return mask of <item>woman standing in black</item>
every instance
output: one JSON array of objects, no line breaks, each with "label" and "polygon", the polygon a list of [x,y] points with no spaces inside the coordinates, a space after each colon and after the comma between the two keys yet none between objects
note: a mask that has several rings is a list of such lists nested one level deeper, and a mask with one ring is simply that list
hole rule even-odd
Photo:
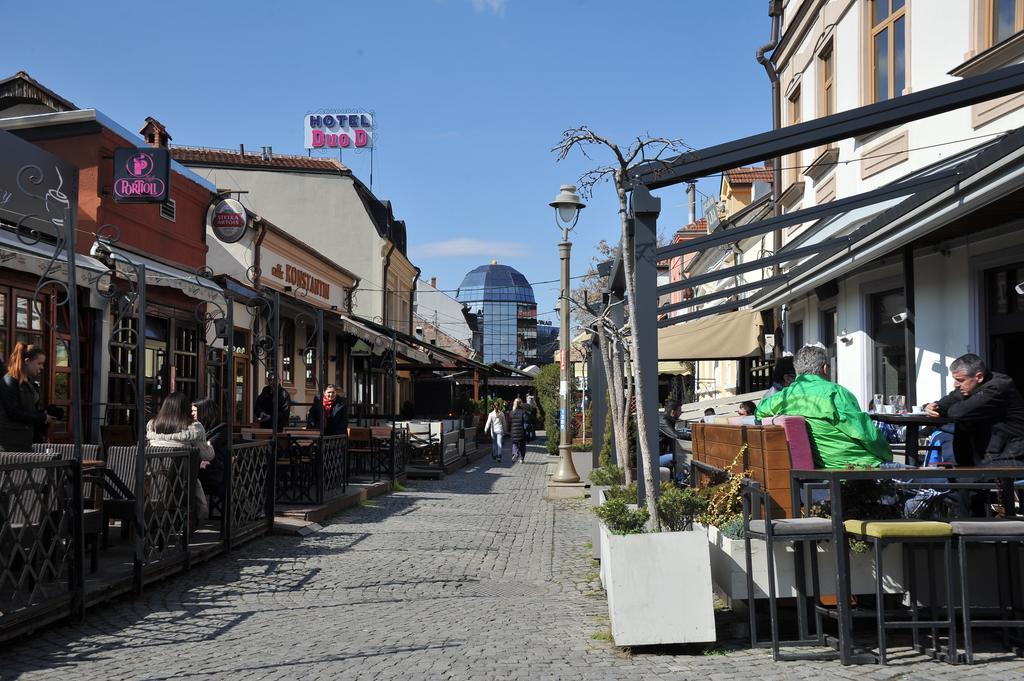
[{"label": "woman standing in black", "polygon": [[517,458],[521,462],[525,462],[527,423],[527,413],[523,406],[521,399],[516,398],[513,403],[512,411],[509,420],[510,424],[509,429],[510,435],[512,442],[512,461],[514,464]]},{"label": "woman standing in black", "polygon": [[46,427],[57,419],[42,408],[37,380],[42,373],[46,358],[44,350],[36,346],[27,345],[23,342],[17,342],[8,360],[8,371],[0,383],[0,450],[30,452],[33,443],[46,441]]}]

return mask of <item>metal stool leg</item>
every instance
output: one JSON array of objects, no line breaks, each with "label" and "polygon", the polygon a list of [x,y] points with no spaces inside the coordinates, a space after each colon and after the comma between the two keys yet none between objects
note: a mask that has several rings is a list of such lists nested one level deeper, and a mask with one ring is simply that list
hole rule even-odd
[{"label": "metal stool leg", "polygon": [[822,617],[817,605],[820,599],[820,575],[817,551],[818,546],[818,542],[814,541],[810,545],[811,557],[812,597],[812,603],[814,607],[815,628],[816,638],[818,643],[824,645],[825,641]]},{"label": "metal stool leg", "polygon": [[[914,623],[918,622],[919,617],[918,594],[916,584],[916,550],[917,546],[914,544],[906,544],[904,548],[907,570],[906,570],[912,620]],[[919,628],[915,626],[912,630],[912,645],[913,649],[919,652],[921,651]]]},{"label": "metal stool leg", "polygon": [[957,638],[956,631],[955,598],[953,586],[953,578],[952,541],[949,536],[943,541],[946,591],[946,616],[948,623],[948,629],[947,662],[957,663]]},{"label": "metal stool leg", "polygon": [[[929,618],[933,623],[936,619],[937,601],[937,584],[935,567],[934,546],[932,543],[927,543],[928,578],[929,604],[928,612]],[[932,640],[931,643],[931,650],[936,653],[939,649],[938,638],[938,628],[934,623],[931,629]]]},{"label": "metal stool leg", "polygon": [[962,613],[964,632],[964,648],[965,660],[968,665],[973,664],[973,647],[969,592],[969,583],[967,569],[967,543],[962,535],[959,540],[959,563]]},{"label": "metal stool leg", "polygon": [[749,534],[746,534],[744,540],[745,547],[746,575],[747,603],[751,644],[751,648],[757,647],[756,601],[754,589],[752,560],[751,541]]},{"label": "metal stool leg", "polygon": [[779,654],[779,636],[777,606],[776,587],[774,569],[774,544],[766,541],[769,595],[769,610],[772,641],[772,648],[773,660],[778,660]]},{"label": "metal stool leg", "polygon": [[883,557],[884,541],[876,537],[873,542],[874,546],[876,581],[875,587],[876,603],[876,617],[878,644],[878,662],[882,665],[886,665],[886,630],[885,625],[883,579]]}]

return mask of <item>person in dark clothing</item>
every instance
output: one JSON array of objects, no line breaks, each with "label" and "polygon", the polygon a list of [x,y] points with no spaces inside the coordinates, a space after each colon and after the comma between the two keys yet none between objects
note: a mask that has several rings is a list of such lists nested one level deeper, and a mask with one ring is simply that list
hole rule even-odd
[{"label": "person in dark clothing", "polygon": [[756,412],[756,404],[752,401],[742,401],[738,407],[737,413],[741,416],[754,416]]},{"label": "person in dark clothing", "polygon": [[527,395],[524,409],[526,413],[526,438],[527,442],[534,440],[536,436],[537,409],[534,403],[534,395]]},{"label": "person in dark clothing", "polygon": [[257,398],[254,407],[255,416],[261,428],[272,428],[273,424],[274,398],[274,390],[278,390],[278,429],[282,429],[287,426],[291,405],[291,399],[287,390],[278,385],[276,378],[271,377]]},{"label": "person in dark clothing", "polygon": [[45,366],[46,355],[42,348],[17,342],[8,360],[8,370],[0,383],[0,451],[31,451],[33,442],[46,442],[47,426],[58,419],[55,415],[42,408],[37,380]]},{"label": "person in dark clothing", "polygon": [[307,416],[307,428],[319,430],[323,422],[323,434],[327,436],[347,434],[347,410],[344,401],[338,394],[335,384],[329,384],[325,389],[322,396],[316,396]]},{"label": "person in dark clothing", "polygon": [[680,406],[678,402],[674,400],[666,400],[664,404],[664,410],[660,417],[658,422],[659,438],[659,449],[661,453],[670,452],[674,452],[675,441],[681,437],[675,428],[680,414]]},{"label": "person in dark clothing", "polygon": [[926,405],[925,412],[932,417],[942,416],[952,419],[955,424],[953,446],[957,464],[963,466],[1024,467],[1024,402],[1011,377],[1001,373],[989,371],[981,357],[970,352],[956,359],[950,366],[955,389],[940,400]]},{"label": "person in dark clothing", "polygon": [[787,387],[795,381],[797,375],[795,370],[794,359],[793,355],[787,355],[779,358],[774,365],[772,375],[772,385],[766,392],[763,397],[767,397]]},{"label": "person in dark clothing", "polygon": [[512,443],[512,463],[514,464],[517,459],[521,462],[525,462],[527,414],[520,399],[516,398],[513,403],[512,410],[509,419],[509,432]]},{"label": "person in dark clothing", "polygon": [[200,462],[199,480],[208,497],[224,497],[225,473],[227,469],[230,450],[231,439],[225,423],[220,420],[217,406],[213,400],[206,398],[193,403],[192,408],[193,419],[202,424],[205,430],[208,444],[212,447],[214,454],[213,460],[206,462]]}]

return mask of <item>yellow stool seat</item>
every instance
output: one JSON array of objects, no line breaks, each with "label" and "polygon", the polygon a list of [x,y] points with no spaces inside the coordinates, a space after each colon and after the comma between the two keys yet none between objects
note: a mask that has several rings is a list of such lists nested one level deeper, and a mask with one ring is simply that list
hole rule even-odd
[{"label": "yellow stool seat", "polygon": [[892,538],[947,537],[952,535],[952,528],[950,524],[936,521],[912,520],[881,520],[869,521],[852,519],[844,522],[845,531],[852,534],[883,539]]}]

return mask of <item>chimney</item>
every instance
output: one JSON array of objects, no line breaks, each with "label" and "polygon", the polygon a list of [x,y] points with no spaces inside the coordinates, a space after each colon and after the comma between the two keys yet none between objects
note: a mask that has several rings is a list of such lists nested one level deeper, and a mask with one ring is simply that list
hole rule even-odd
[{"label": "chimney", "polygon": [[266,161],[270,161],[272,157],[272,146],[262,146],[262,160]]},{"label": "chimney", "polygon": [[240,144],[240,155],[244,157],[245,153],[245,149],[244,144]]},{"label": "chimney", "polygon": [[160,148],[167,148],[171,139],[172,139],[165,126],[153,117],[147,117],[145,125],[138,131],[150,146]]},{"label": "chimney", "polygon": [[691,182],[687,184],[688,206],[688,224],[695,224],[696,220],[696,194],[695,183]]},{"label": "chimney", "polygon": [[431,277],[430,282],[431,287],[436,288],[437,282],[436,277]]}]

